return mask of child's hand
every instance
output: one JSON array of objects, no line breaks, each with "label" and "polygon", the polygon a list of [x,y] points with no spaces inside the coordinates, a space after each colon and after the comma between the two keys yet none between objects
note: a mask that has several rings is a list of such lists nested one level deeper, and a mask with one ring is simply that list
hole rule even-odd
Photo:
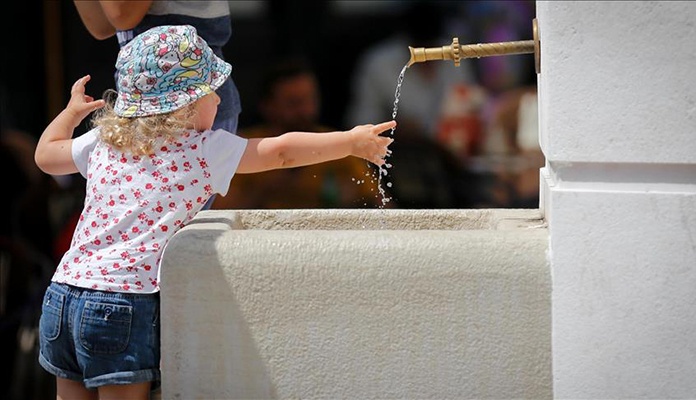
[{"label": "child's hand", "polygon": [[72,115],[75,121],[75,125],[79,125],[79,123],[91,113],[96,110],[102,108],[105,104],[105,100],[94,100],[94,98],[85,94],[85,85],[91,78],[89,74],[75,81],[71,89],[71,97],[67,106],[66,107],[66,111]]},{"label": "child's hand", "polygon": [[35,162],[43,172],[53,175],[64,175],[78,172],[71,153],[71,140],[74,130],[89,114],[105,105],[105,100],[96,100],[85,94],[85,84],[90,78],[89,74],[76,81],[71,88],[71,97],[67,106],[59,115],[54,118],[44,131],[38,141],[35,152]]},{"label": "child's hand", "polygon": [[382,166],[385,162],[385,158],[388,152],[388,145],[392,143],[394,139],[386,137],[378,136],[382,133],[395,127],[396,121],[389,121],[374,125],[370,124],[357,126],[347,132],[352,135],[352,146],[351,155],[362,158],[371,162],[378,166]]}]

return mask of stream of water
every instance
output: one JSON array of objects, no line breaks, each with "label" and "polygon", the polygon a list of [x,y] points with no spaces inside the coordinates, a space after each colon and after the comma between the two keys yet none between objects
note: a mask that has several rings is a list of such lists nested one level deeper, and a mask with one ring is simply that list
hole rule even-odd
[{"label": "stream of water", "polygon": [[[379,208],[383,208],[386,204],[392,200],[392,198],[387,196],[387,192],[382,185],[382,180],[388,178],[388,168],[391,168],[392,164],[386,162],[381,166],[379,167],[377,185],[382,204]],[[406,70],[409,67],[407,63],[402,69],[398,77],[392,115],[392,120],[396,120],[398,110],[398,106],[401,90],[401,88]],[[390,136],[394,137],[396,127],[391,129]],[[386,182],[385,185],[389,188],[393,187],[391,182]],[[387,155],[387,160],[391,153],[390,149]]]}]

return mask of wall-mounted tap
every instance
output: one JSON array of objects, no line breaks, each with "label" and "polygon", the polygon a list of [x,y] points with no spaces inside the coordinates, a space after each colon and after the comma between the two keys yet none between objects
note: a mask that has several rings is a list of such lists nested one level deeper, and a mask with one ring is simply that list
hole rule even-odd
[{"label": "wall-mounted tap", "polygon": [[438,47],[426,48],[416,48],[409,46],[409,49],[411,57],[407,65],[410,66],[415,63],[433,60],[453,60],[456,67],[459,66],[461,59],[505,55],[534,53],[535,57],[535,65],[536,73],[540,74],[540,42],[536,17],[533,21],[533,40],[490,43],[481,44],[459,45],[458,38],[454,37],[451,45]]}]

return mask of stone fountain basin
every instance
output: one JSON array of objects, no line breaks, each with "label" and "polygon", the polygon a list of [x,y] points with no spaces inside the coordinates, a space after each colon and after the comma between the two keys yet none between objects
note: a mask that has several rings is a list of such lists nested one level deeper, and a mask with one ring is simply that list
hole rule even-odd
[{"label": "stone fountain basin", "polygon": [[212,210],[202,212],[173,238],[165,250],[161,272],[162,296],[162,363],[163,398],[551,398],[551,286],[547,261],[548,235],[539,210],[372,210]]}]

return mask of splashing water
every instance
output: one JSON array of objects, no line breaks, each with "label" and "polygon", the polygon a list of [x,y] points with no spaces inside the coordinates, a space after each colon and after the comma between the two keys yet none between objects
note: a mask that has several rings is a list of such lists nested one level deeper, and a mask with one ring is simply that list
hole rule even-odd
[{"label": "splashing water", "polygon": [[[387,196],[385,189],[382,186],[382,179],[388,175],[387,169],[391,168],[391,164],[386,162],[381,166],[379,167],[377,185],[382,204],[381,208],[393,199]],[[402,69],[399,75],[395,92],[395,97],[392,115],[392,120],[395,120],[398,112],[398,106],[401,90],[401,88],[406,70],[408,67],[407,63]],[[394,137],[395,127],[391,129],[390,136]],[[386,186],[390,188],[392,187],[392,183],[387,181]],[[391,153],[390,149],[387,154],[387,159]]]}]

